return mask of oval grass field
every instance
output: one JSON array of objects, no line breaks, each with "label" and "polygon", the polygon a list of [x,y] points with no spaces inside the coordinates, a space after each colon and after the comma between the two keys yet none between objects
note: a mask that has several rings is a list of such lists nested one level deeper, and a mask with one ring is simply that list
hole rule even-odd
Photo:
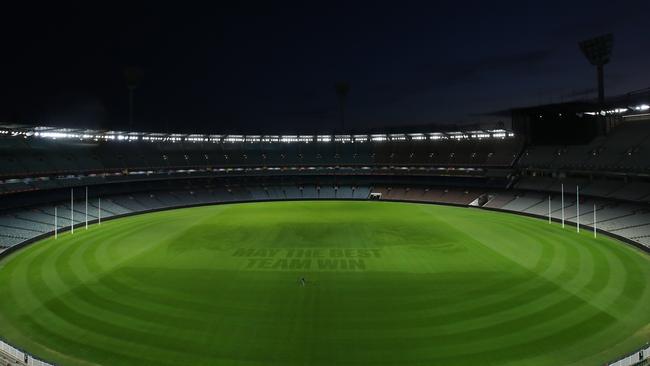
[{"label": "oval grass field", "polygon": [[326,202],[277,202],[223,205],[174,210],[117,219],[32,245],[0,260],[0,336],[11,343],[57,365],[465,365],[599,365],[635,349],[650,339],[650,257],[638,250],[604,236],[594,239],[590,233],[527,217],[474,209],[407,203],[330,201]]}]

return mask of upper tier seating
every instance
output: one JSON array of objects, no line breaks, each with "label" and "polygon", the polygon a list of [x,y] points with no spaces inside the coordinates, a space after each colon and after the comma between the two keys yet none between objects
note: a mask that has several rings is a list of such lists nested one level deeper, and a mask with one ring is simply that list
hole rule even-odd
[{"label": "upper tier seating", "polygon": [[120,172],[126,170],[156,170],[173,168],[258,167],[302,166],[338,166],[342,165],[363,166],[381,165],[386,166],[512,166],[524,145],[520,138],[456,140],[421,140],[344,143],[340,142],[281,143],[249,142],[198,142],[102,141],[53,140],[45,138],[18,138],[0,136],[0,177],[46,176],[56,174],[96,173],[101,172]]},{"label": "upper tier seating", "polygon": [[518,189],[537,192],[561,193],[562,187],[564,188],[565,197],[569,198],[573,197],[578,189],[582,196],[600,197],[617,199],[622,201],[645,202],[650,202],[650,183],[641,181],[630,181],[626,182],[621,179],[616,180],[612,179],[580,179],[570,178],[558,179],[547,177],[522,177],[515,186]]},{"label": "upper tier seating", "polygon": [[595,138],[589,145],[563,146],[559,145],[549,146],[535,146],[526,148],[517,164],[520,168],[537,168],[593,170],[623,172],[644,172],[650,170],[650,125],[649,121],[632,121],[623,124],[614,129],[608,136]]}]

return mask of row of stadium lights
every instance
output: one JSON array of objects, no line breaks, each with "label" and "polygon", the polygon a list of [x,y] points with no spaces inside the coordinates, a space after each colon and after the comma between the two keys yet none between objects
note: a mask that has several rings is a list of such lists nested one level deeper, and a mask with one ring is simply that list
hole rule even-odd
[{"label": "row of stadium lights", "polygon": [[593,116],[597,115],[601,115],[603,116],[613,114],[622,114],[630,111],[641,112],[650,111],[650,105],[644,104],[640,105],[634,106],[626,108],[616,108],[609,110],[594,111],[590,112],[585,112],[584,114]]},{"label": "row of stadium lights", "polygon": [[[462,140],[467,139],[506,138],[515,136],[513,132],[502,130],[496,130],[465,132],[429,133],[350,135],[271,135],[267,136],[255,135],[242,135],[160,134],[153,133],[149,134],[135,132],[126,134],[117,132],[95,133],[75,133],[65,129],[54,131],[47,127],[37,127],[27,131],[20,130],[0,129],[0,135],[8,135],[16,137],[35,137],[57,139],[67,139],[117,141],[184,142],[239,143],[247,142],[254,143],[295,143],[328,142],[353,143],[393,141],[445,140],[450,139]],[[631,111],[641,112],[650,111],[650,105],[643,104],[635,106],[608,110],[585,112],[586,115],[597,115],[622,114]]]},{"label": "row of stadium lights", "polygon": [[82,134],[70,132],[54,131],[15,131],[4,129],[0,131],[0,135],[7,135],[15,137],[33,137],[55,139],[67,139],[115,141],[124,141],[173,142],[246,143],[311,143],[315,142],[326,143],[332,142],[347,143],[379,142],[390,141],[458,140],[473,139],[502,139],[514,137],[515,133],[502,130],[483,131],[466,133],[462,132],[437,133],[387,134],[357,135],[319,135],[315,136],[297,135],[277,135],[271,136],[247,135],[162,135],[133,133],[129,134],[121,134],[112,132],[93,134]]}]

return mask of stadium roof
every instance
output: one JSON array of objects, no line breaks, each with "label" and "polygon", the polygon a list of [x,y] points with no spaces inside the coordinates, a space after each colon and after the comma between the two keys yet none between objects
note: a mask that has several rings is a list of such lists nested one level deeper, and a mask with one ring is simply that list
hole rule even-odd
[{"label": "stadium roof", "polygon": [[591,100],[573,101],[515,108],[493,112],[489,115],[500,116],[508,116],[514,113],[556,113],[560,112],[569,113],[573,112],[578,113],[585,113],[589,114],[596,113],[627,115],[634,115],[650,113],[650,88],[644,89],[612,97],[606,99],[604,105],[600,105],[597,100]]}]

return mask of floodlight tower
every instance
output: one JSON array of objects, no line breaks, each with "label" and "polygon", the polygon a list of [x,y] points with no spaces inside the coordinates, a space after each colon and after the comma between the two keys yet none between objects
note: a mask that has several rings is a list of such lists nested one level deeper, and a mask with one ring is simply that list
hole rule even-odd
[{"label": "floodlight tower", "polygon": [[127,86],[129,93],[129,129],[133,132],[134,112],[134,92],[140,83],[142,76],[142,72],[139,68],[133,67],[128,67],[124,69],[124,74],[126,81]]},{"label": "floodlight tower", "polygon": [[340,81],[335,84],[335,90],[337,95],[339,99],[341,132],[343,132],[345,128],[345,122],[344,118],[346,103],[347,95],[350,89],[350,84],[345,81]]},{"label": "floodlight tower", "polygon": [[609,63],[613,46],[613,34],[610,33],[583,41],[579,43],[579,47],[589,62],[597,68],[598,88],[598,100],[601,105],[604,103],[604,65]]}]

